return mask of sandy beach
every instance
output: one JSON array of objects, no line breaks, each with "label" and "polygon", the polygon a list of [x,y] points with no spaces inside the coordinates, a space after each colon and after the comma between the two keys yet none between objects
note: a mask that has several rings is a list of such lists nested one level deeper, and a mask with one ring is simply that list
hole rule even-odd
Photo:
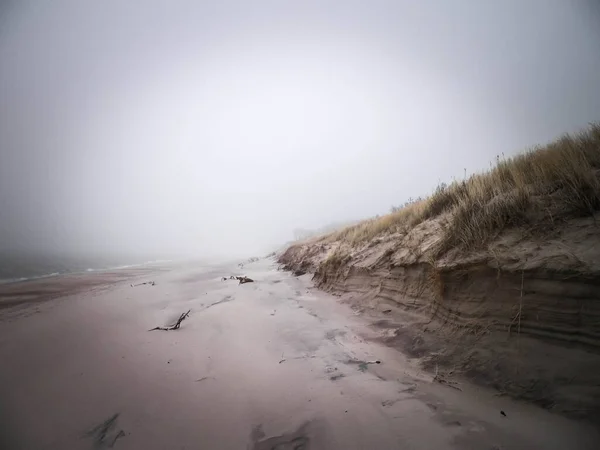
[{"label": "sandy beach", "polygon": [[[1,448],[12,449],[372,449],[596,449],[599,436],[591,426],[566,419],[532,406],[502,398],[464,383],[452,386],[435,383],[402,353],[376,342],[377,333],[357,314],[331,296],[313,289],[309,276],[296,277],[278,269],[274,260],[264,259],[243,266],[189,266],[166,269],[138,269],[47,279],[41,281],[0,286],[0,404]],[[176,331],[147,331],[158,326],[168,326],[189,309],[190,314]],[[244,274],[256,281],[244,284],[221,278]]]}]

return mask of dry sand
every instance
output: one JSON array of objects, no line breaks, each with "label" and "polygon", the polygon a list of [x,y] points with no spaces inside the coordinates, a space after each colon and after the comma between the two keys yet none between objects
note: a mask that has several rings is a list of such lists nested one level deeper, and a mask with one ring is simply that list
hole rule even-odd
[{"label": "dry sand", "polygon": [[[596,449],[600,436],[590,427],[464,384],[458,389],[435,383],[399,352],[369,339],[377,334],[362,319],[331,296],[313,289],[307,276],[297,278],[277,270],[273,260],[261,260],[243,267],[190,267],[159,271],[124,271],[116,273],[52,279],[37,285],[27,283],[0,288],[0,348],[2,367],[0,374],[0,448],[15,449],[358,449]],[[169,325],[188,309],[192,311],[178,331],[147,331],[153,327]],[[220,277],[243,273],[257,281],[242,285]],[[148,280],[156,281],[156,285],[129,286]],[[48,296],[61,298],[43,302]]]}]

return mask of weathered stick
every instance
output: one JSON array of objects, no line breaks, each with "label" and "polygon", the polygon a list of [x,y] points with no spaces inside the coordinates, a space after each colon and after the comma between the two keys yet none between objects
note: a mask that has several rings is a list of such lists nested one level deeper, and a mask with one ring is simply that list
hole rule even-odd
[{"label": "weathered stick", "polygon": [[238,280],[239,282],[239,284],[249,283],[250,282],[254,282],[254,280],[248,277],[244,276],[235,276],[232,275],[228,278],[226,277],[222,277],[221,279],[222,281],[231,280]]},{"label": "weathered stick", "polygon": [[147,331],[161,330],[165,331],[176,330],[180,328],[181,323],[184,319],[188,317],[191,310],[189,310],[185,313],[182,313],[177,321],[174,326],[168,327],[156,327],[152,329],[151,329]]},{"label": "weathered stick", "polygon": [[245,276],[241,276],[236,278],[239,280],[239,284],[249,283],[250,282],[254,282],[254,280],[249,278]]},{"label": "weathered stick", "polygon": [[134,287],[144,285],[148,285],[146,284],[153,286],[155,285],[155,282],[153,281],[148,281],[150,282],[145,282],[136,284],[132,284],[129,286]]}]

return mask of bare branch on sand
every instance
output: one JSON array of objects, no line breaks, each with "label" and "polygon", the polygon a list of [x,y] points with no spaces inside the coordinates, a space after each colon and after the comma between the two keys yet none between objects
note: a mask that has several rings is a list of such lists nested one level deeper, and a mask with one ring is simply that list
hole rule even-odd
[{"label": "bare branch on sand", "polygon": [[233,276],[233,275],[228,278],[223,276],[222,281],[231,280],[238,280],[240,285],[241,284],[242,284],[254,282],[254,280],[248,277],[244,276]]},{"label": "bare branch on sand", "polygon": [[189,310],[185,313],[182,313],[177,321],[173,326],[167,327],[156,327],[152,329],[151,329],[147,331],[161,330],[165,331],[176,330],[180,328],[181,323],[184,319],[188,317],[191,310]]}]

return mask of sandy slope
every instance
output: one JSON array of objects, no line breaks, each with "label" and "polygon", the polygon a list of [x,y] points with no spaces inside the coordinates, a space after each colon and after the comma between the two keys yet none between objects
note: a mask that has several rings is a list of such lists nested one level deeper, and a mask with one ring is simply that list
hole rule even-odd
[{"label": "sandy slope", "polygon": [[[131,273],[137,282],[152,278],[157,285],[130,287],[131,279],[105,278],[111,288],[71,291],[71,296],[60,300],[2,309],[0,317],[0,391],[2,448],[27,449],[251,449],[443,449],[447,448],[574,449],[596,448],[599,436],[585,425],[461,384],[462,391],[434,383],[398,352],[368,339],[376,334],[357,316],[330,296],[313,289],[306,277],[295,278],[288,273],[276,271],[274,261],[264,260],[245,266],[244,273],[258,282],[239,286],[236,281],[221,281],[221,276],[242,272],[236,267],[190,267],[150,274]],[[188,308],[192,312],[179,331],[146,331],[158,325],[167,325]]]},{"label": "sandy slope", "polygon": [[[344,239],[333,240],[327,237],[296,243],[283,252],[279,260],[289,268],[315,272],[314,283],[321,289],[341,296],[381,326],[386,343],[423,359],[423,367],[460,374],[481,385],[496,389],[500,393],[532,402],[554,412],[600,424],[600,243],[597,226],[592,218],[572,218],[559,221],[547,231],[534,233],[522,228],[507,229],[481,249],[466,250],[457,247],[437,255],[438,244],[444,235],[444,217],[434,217],[407,231],[381,236],[356,246]],[[381,311],[390,309],[386,316]]]}]

